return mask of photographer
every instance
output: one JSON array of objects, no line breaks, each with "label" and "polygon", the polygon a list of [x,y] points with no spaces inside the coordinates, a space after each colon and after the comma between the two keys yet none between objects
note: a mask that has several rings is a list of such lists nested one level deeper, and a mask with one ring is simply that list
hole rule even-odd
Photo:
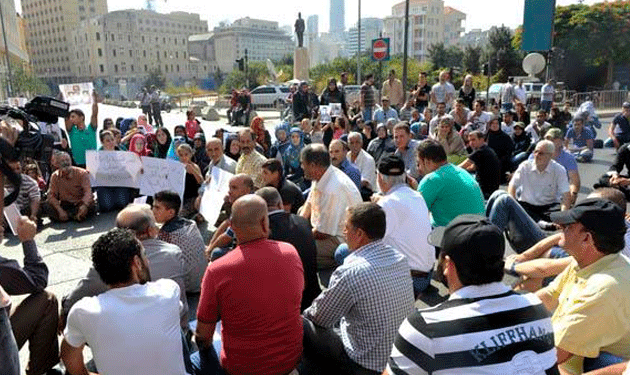
[{"label": "photographer", "polygon": [[[18,350],[29,340],[29,361],[27,367],[27,374],[44,374],[59,362],[57,334],[58,316],[58,303],[56,297],[51,293],[44,290],[48,281],[48,269],[37,249],[34,239],[36,232],[36,224],[25,217],[21,217],[17,230],[18,236],[22,244],[24,256],[24,268],[20,266],[16,260],[0,257],[0,289],[4,289],[8,295],[17,295],[30,294],[21,303],[11,310],[10,322]],[[4,301],[4,305],[11,301]],[[1,368],[5,363],[0,363]]]}]

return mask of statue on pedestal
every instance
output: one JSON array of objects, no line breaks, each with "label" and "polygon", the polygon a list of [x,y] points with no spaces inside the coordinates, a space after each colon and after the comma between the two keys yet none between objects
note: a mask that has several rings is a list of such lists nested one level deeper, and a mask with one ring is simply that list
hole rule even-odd
[{"label": "statue on pedestal", "polygon": [[303,37],[305,29],[305,23],[303,19],[301,18],[301,14],[299,11],[298,16],[298,18],[295,23],[294,27],[297,35],[298,41],[298,47],[303,47]]}]

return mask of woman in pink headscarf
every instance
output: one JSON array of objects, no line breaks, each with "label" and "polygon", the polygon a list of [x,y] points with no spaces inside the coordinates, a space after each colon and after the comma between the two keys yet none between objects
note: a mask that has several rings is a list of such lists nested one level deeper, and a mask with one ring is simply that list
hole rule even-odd
[{"label": "woman in pink headscarf", "polygon": [[268,157],[268,154],[271,147],[271,140],[270,133],[266,130],[264,126],[264,119],[258,116],[252,120],[250,127],[255,136],[255,141],[260,145],[263,150],[262,155]]},{"label": "woman in pink headscarf", "polygon": [[144,115],[140,115],[137,120],[137,124],[140,128],[141,125],[145,129],[147,133],[154,133],[154,130],[152,126],[147,121],[147,119],[145,115],[143,114]]},{"label": "woman in pink headscarf", "polygon": [[147,146],[147,142],[146,137],[142,134],[139,133],[134,135],[131,139],[129,146],[129,151],[136,153],[139,156],[151,156],[151,153]]}]

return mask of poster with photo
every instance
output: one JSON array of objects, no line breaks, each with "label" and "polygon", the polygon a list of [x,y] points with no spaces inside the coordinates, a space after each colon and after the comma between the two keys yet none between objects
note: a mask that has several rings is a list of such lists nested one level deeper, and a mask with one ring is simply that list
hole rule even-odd
[{"label": "poster with photo", "polygon": [[83,83],[63,84],[59,85],[60,92],[62,93],[64,101],[70,104],[71,107],[86,104],[92,104],[92,93],[94,89],[92,82],[85,82]]}]

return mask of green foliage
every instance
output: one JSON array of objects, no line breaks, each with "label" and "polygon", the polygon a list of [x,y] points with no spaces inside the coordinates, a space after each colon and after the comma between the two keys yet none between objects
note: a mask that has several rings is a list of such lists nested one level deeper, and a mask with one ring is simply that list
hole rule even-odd
[{"label": "green foliage", "polygon": [[453,46],[446,47],[441,41],[440,43],[432,44],[428,47],[428,51],[429,59],[433,65],[433,70],[441,68],[460,67],[462,66],[462,61],[464,56],[464,52],[460,48]]},{"label": "green foliage", "polygon": [[35,76],[29,71],[28,71],[21,65],[12,64],[14,69],[12,73],[12,87],[14,96],[21,95],[30,96],[38,94],[49,95],[50,93],[50,88],[40,79]]},{"label": "green foliage", "polygon": [[489,61],[491,73],[496,75],[499,73],[498,79],[502,82],[505,82],[509,76],[519,76],[525,74],[522,69],[522,60],[524,56],[522,52],[515,49],[513,42],[514,37],[510,29],[504,26],[492,28],[489,34],[489,43],[486,48],[484,61]]},{"label": "green foliage", "polygon": [[463,52],[463,56],[462,63],[464,71],[470,73],[475,74],[479,74],[481,70],[481,66],[480,61],[482,53],[482,49],[479,47],[475,47],[467,46]]},{"label": "green foliage", "polygon": [[[247,75],[243,72],[236,69],[232,70],[225,79],[219,89],[219,92],[223,94],[230,92],[234,87],[239,89],[246,86],[251,90],[261,85],[267,84],[269,80],[269,73],[265,62],[260,61],[248,62]],[[247,79],[249,79],[249,86],[247,86]]]},{"label": "green foliage", "polygon": [[150,70],[147,78],[144,83],[144,87],[150,87],[154,85],[159,89],[164,89],[166,86],[166,80],[160,68],[155,68],[157,69]]}]

